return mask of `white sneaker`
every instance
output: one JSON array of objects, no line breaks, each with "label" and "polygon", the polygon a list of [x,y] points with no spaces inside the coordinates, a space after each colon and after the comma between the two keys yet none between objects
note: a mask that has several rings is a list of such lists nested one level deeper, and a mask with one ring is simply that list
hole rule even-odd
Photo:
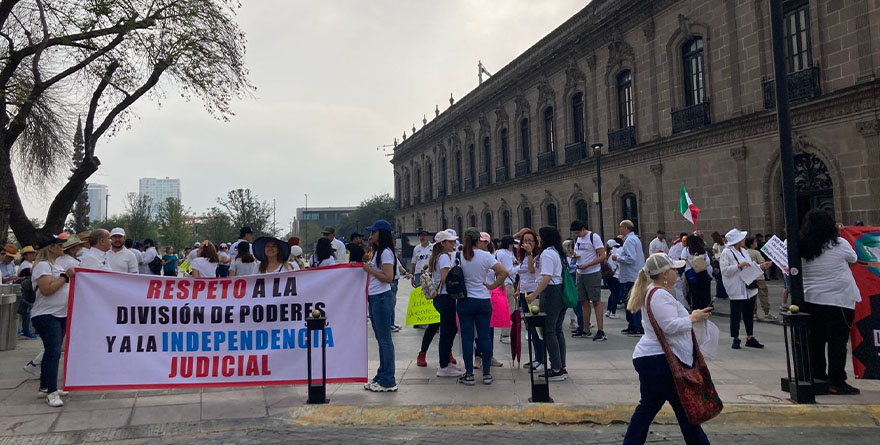
[{"label": "white sneaker", "polygon": [[617,319],[620,317],[614,313],[610,313],[608,316],[609,319]]},{"label": "white sneaker", "polygon": [[[39,388],[37,396],[39,398],[45,397],[49,394],[47,388]],[[67,396],[70,392],[59,390],[55,391],[61,396]]]},{"label": "white sneaker", "polygon": [[33,378],[40,378],[41,372],[41,367],[33,364],[33,362],[28,362],[23,368],[24,371],[33,376]]},{"label": "white sneaker", "polygon": [[61,391],[57,391],[47,395],[47,402],[49,406],[54,407],[60,407],[64,404],[61,398]]},{"label": "white sneaker", "polygon": [[611,314],[611,312],[607,310],[606,310],[604,315],[605,315],[606,318],[609,318]]},{"label": "white sneaker", "polygon": [[378,382],[372,381],[365,386],[365,390],[366,389],[373,392],[395,392],[398,390],[398,386],[396,385],[389,387],[385,387],[379,384]]},{"label": "white sneaker", "polygon": [[500,338],[500,342],[503,344],[510,344],[511,342],[510,336],[501,336]]},{"label": "white sneaker", "polygon": [[461,375],[460,369],[453,368],[451,364],[445,368],[438,368],[436,375],[439,377],[457,377]]}]

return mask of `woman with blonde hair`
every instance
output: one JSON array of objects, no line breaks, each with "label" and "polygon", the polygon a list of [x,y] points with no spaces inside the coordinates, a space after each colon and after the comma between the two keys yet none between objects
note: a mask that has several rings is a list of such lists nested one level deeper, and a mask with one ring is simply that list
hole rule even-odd
[{"label": "woman with blonde hair", "polygon": [[[667,400],[673,408],[686,444],[709,444],[708,439],[700,426],[690,423],[678,395],[674,380],[660,338],[664,338],[674,355],[684,367],[694,367],[694,347],[692,333],[692,324],[709,318],[712,307],[694,311],[689,314],[687,310],[672,294],[675,284],[679,278],[678,269],[685,266],[684,260],[672,261],[665,253],[656,253],[649,257],[640,271],[629,295],[627,310],[631,312],[643,311],[642,323],[645,333],[638,342],[633,354],[634,367],[639,375],[641,399],[632,416],[623,444],[645,444],[651,423]],[[649,303],[651,314],[662,332],[655,332],[646,309]]]}]

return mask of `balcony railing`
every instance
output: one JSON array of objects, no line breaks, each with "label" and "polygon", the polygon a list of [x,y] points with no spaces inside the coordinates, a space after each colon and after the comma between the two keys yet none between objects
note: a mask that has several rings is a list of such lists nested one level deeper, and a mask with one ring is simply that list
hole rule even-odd
[{"label": "balcony railing", "polygon": [[609,151],[610,151],[634,147],[636,144],[636,133],[634,125],[620,129],[609,131],[608,135],[609,147]]},{"label": "balcony railing", "polygon": [[460,182],[456,182],[454,180],[451,184],[451,193],[459,193],[462,191]]},{"label": "balcony railing", "polygon": [[555,167],[555,161],[556,155],[555,151],[550,151],[538,155],[538,171],[549,169]]},{"label": "balcony railing", "polygon": [[495,172],[496,182],[500,182],[508,180],[508,169],[507,165],[502,167],[498,167]]},{"label": "balcony railing", "polygon": [[[787,75],[788,98],[792,102],[813,98],[821,95],[820,68],[814,65],[810,67]],[[770,109],[775,108],[776,102],[775,80],[767,80],[762,83],[763,89],[764,109]]]},{"label": "balcony railing", "polygon": [[583,159],[587,158],[586,143],[582,141],[569,145],[565,147],[565,163],[568,164],[574,163]]},{"label": "balcony railing", "polygon": [[701,127],[710,124],[709,111],[709,102],[705,101],[694,105],[671,111],[672,125],[672,134]]},{"label": "balcony railing", "polygon": [[520,160],[515,163],[515,177],[518,178],[524,177],[529,175],[531,171],[530,160]]},{"label": "balcony railing", "polygon": [[489,172],[482,172],[481,174],[480,172],[478,179],[479,183],[479,187],[486,187],[490,185],[491,181],[490,175]]},{"label": "balcony railing", "polygon": [[474,189],[474,178],[466,178],[465,181],[465,191],[470,191]]}]

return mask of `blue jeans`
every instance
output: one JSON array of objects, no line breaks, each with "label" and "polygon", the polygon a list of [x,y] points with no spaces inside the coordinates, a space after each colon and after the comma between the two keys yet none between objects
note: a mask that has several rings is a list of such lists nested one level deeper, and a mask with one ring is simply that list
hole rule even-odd
[{"label": "blue jeans", "polygon": [[31,327],[31,305],[26,302],[19,295],[19,302],[18,313],[21,319],[21,327],[22,335],[27,336],[32,336]]},{"label": "blue jeans", "polygon": [[59,362],[62,347],[66,330],[66,317],[62,318],[49,315],[39,315],[31,319],[32,323],[39,334],[44,346],[44,353],[41,365],[41,369],[40,386],[48,389],[48,393],[52,393],[58,390],[57,386]]},{"label": "blue jeans", "polygon": [[395,366],[394,347],[391,334],[391,321],[393,316],[394,304],[394,298],[393,289],[382,293],[368,296],[370,319],[374,334],[377,340],[379,353],[380,365],[373,380],[384,387],[391,387],[396,385],[395,374]]},{"label": "blue jeans", "polygon": [[607,308],[608,311],[613,314],[616,314],[617,306],[620,300],[619,293],[620,284],[618,279],[614,277],[606,279],[606,283],[610,292]]},{"label": "blue jeans", "polygon": [[[531,340],[535,355],[534,360],[544,364],[545,362],[545,353],[544,342],[539,336],[535,327],[528,328],[528,338]],[[529,306],[525,298],[525,294],[520,294],[520,303],[523,313],[529,313]]]},{"label": "blue jeans", "polygon": [[[628,310],[626,310],[626,319],[628,323],[628,330],[636,332],[643,332],[641,311],[637,311],[636,313],[632,313]],[[619,295],[625,303],[628,303],[629,294],[634,284],[633,282],[624,283],[622,281],[619,286]]]},{"label": "blue jeans", "polygon": [[394,279],[391,284],[391,292],[393,293],[392,298],[393,300],[391,314],[391,318],[389,328],[390,330],[390,326],[394,326],[396,320],[395,313],[397,300],[397,296],[399,285],[399,279]]},{"label": "blue jeans", "polygon": [[415,283],[415,287],[421,287],[421,273],[416,273],[414,276]]},{"label": "blue jeans", "polygon": [[458,330],[456,323],[456,303],[454,299],[447,294],[441,294],[434,298],[433,305],[440,315],[439,331],[440,335],[439,346],[439,359],[440,367],[444,368],[448,366],[450,362],[454,340]]},{"label": "blue jeans", "polygon": [[678,395],[666,357],[662,354],[644,357],[640,357],[633,360],[634,366],[639,375],[641,396],[640,401],[633,414],[623,442],[624,445],[645,444],[651,423],[665,402],[669,402],[676,416],[686,444],[709,444],[709,440],[700,425],[691,424],[688,420]]},{"label": "blue jeans", "polygon": [[473,366],[475,331],[476,327],[477,340],[480,344],[480,349],[482,356],[482,367],[484,375],[490,374],[491,360],[493,353],[493,347],[490,323],[492,311],[491,301],[487,299],[478,299],[467,297],[458,301],[457,310],[461,327],[461,340],[463,357],[467,374],[473,374]]}]

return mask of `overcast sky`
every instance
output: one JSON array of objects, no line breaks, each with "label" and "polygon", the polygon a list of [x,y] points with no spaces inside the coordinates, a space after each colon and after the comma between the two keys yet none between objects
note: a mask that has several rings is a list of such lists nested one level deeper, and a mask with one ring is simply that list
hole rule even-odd
[{"label": "overcast sky", "polygon": [[[123,212],[125,194],[137,191],[139,177],[181,178],[182,201],[197,214],[216,204],[216,198],[235,188],[250,188],[265,201],[277,200],[277,225],[286,228],[309,194],[308,206],[353,206],[378,193],[393,193],[393,170],[386,157],[375,148],[422,124],[423,115],[433,118],[435,104],[446,110],[450,93],[458,100],[477,86],[477,62],[480,58],[489,71],[497,71],[587,4],[586,0],[446,0],[440,1],[418,0],[244,0],[237,20],[248,38],[246,63],[257,97],[234,104],[235,115],[230,122],[216,121],[198,103],[179,100],[171,89],[161,107],[152,101],[139,103],[130,129],[100,142],[96,154],[102,161],[101,169],[89,181],[110,186],[110,215]],[[47,205],[45,197],[28,196],[25,203],[30,216],[44,218]]]}]

